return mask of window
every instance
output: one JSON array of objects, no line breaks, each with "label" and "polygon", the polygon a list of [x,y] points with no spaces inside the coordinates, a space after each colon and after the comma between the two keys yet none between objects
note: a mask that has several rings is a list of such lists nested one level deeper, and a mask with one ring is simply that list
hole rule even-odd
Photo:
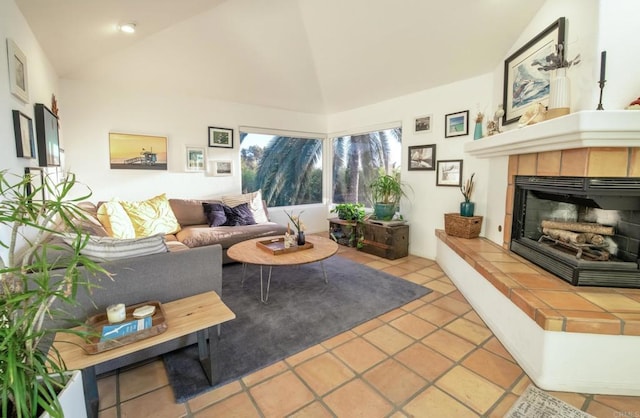
[{"label": "window", "polygon": [[246,132],[240,131],[240,143],[242,182],[243,192],[250,192],[261,189],[263,197],[269,207],[300,205],[322,202],[322,146],[323,142],[321,138],[310,138]]},{"label": "window", "polygon": [[401,128],[399,127],[365,133],[338,137],[332,139],[333,153],[333,203],[362,203],[368,207],[372,207],[373,203],[368,195],[368,186],[381,168],[388,173],[401,168]]}]

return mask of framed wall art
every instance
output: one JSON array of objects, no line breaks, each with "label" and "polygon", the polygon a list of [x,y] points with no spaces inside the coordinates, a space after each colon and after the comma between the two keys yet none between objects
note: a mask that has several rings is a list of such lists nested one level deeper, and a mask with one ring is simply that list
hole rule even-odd
[{"label": "framed wall art", "polygon": [[437,167],[436,186],[443,186],[460,187],[462,184],[462,172],[463,160],[439,160],[437,163]]},{"label": "framed wall art", "polygon": [[461,136],[468,135],[469,131],[469,112],[468,110],[462,111],[445,115],[445,138]]},{"label": "framed wall art", "polygon": [[156,170],[167,170],[167,137],[120,133],[109,133],[109,149],[110,169],[117,169]]},{"label": "framed wall art", "polygon": [[205,172],[205,149],[206,148],[188,145],[185,148],[185,170],[188,172]]},{"label": "framed wall art", "polygon": [[409,146],[408,151],[409,160],[408,163],[408,170],[435,170],[436,152],[436,144],[431,145]]},{"label": "framed wall art", "polygon": [[37,103],[34,108],[38,158],[39,166],[44,167],[60,166],[60,149],[59,142],[58,119],[44,104]]},{"label": "framed wall art", "polygon": [[27,60],[25,55],[15,43],[13,40],[7,38],[7,49],[9,69],[9,76],[10,90],[12,94],[27,104],[29,101],[28,77]]},{"label": "framed wall art", "polygon": [[233,129],[222,128],[214,127],[208,127],[208,146],[212,147],[233,148]]},{"label": "framed wall art", "polygon": [[45,174],[43,168],[34,168],[28,167],[24,169],[25,178],[27,178],[28,182],[26,185],[26,192],[31,202],[34,198],[38,201],[45,202],[46,198],[45,187],[43,187],[44,183],[44,178]]},{"label": "framed wall art", "polygon": [[36,154],[35,151],[35,145],[33,129],[33,123],[31,118],[17,110],[13,110],[13,116],[14,132],[16,147],[17,157],[26,158],[34,158]]},{"label": "framed wall art", "polygon": [[432,115],[426,115],[420,116],[415,118],[414,123],[414,133],[426,133],[431,132],[432,126]]},{"label": "framed wall art", "polygon": [[209,161],[207,168],[207,174],[210,176],[232,176],[232,160],[215,160],[213,161]]},{"label": "framed wall art", "polygon": [[505,113],[503,117],[503,126],[517,121],[531,104],[541,102],[544,106],[548,106],[549,90],[549,71],[538,71],[540,64],[546,62],[546,57],[554,53],[557,45],[564,44],[565,36],[565,19],[563,16],[553,23],[519,49],[505,60],[504,69],[504,77],[503,100]]}]

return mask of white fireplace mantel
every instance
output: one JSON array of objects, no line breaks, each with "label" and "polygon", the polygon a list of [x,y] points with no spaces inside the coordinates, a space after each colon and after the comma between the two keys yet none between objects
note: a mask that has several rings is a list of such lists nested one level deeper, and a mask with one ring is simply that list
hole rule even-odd
[{"label": "white fireplace mantel", "polygon": [[618,110],[608,111],[581,111],[521,128],[513,129],[502,133],[466,143],[463,148],[466,153],[479,158],[484,158],[570,149],[592,147],[640,147],[640,111],[628,110]]}]

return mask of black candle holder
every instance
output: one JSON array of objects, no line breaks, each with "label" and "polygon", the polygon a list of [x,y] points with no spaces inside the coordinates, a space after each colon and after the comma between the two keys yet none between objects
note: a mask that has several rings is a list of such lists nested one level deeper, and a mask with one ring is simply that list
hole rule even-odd
[{"label": "black candle holder", "polygon": [[596,110],[604,110],[602,103],[603,90],[606,82],[606,80],[601,80],[599,81],[600,91],[599,102]]}]

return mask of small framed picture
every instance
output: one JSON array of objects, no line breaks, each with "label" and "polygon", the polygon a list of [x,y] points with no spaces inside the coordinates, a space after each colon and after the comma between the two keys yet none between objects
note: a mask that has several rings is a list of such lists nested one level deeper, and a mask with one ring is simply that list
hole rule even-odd
[{"label": "small framed picture", "polygon": [[232,176],[232,160],[215,160],[208,163],[207,169],[208,175],[213,176]]},{"label": "small framed picture", "polygon": [[13,110],[13,116],[14,132],[16,145],[17,157],[26,158],[30,159],[35,157],[35,144],[32,119],[17,110]]},{"label": "small framed picture", "polygon": [[196,146],[186,145],[185,148],[185,171],[190,172],[205,172],[205,148]]},{"label": "small framed picture", "polygon": [[27,59],[25,55],[15,43],[12,39],[7,39],[7,49],[9,69],[10,90],[12,94],[27,104],[29,101],[28,78],[27,63]]},{"label": "small framed picture", "polygon": [[469,110],[453,113],[445,115],[445,138],[461,136],[468,135],[469,131]]},{"label": "small framed picture", "polygon": [[414,125],[414,129],[415,133],[426,133],[431,132],[432,128],[432,115],[426,115],[420,116],[415,118]]},{"label": "small framed picture", "polygon": [[212,147],[233,148],[233,129],[222,128],[214,127],[208,127],[208,146]]},{"label": "small framed picture", "polygon": [[408,149],[409,162],[408,160],[408,170],[435,170],[436,152],[436,144],[429,145],[411,146]]},{"label": "small framed picture", "polygon": [[463,160],[439,160],[437,163],[437,167],[436,186],[445,186],[460,187],[462,183],[462,174]]}]

